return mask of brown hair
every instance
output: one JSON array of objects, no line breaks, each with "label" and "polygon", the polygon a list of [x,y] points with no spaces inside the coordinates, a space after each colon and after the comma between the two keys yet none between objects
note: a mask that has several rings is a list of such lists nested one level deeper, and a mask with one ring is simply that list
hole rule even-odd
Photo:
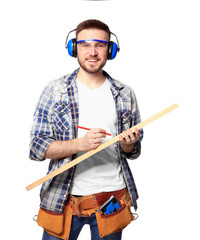
[{"label": "brown hair", "polygon": [[94,19],[88,19],[90,20],[86,20],[82,22],[77,26],[76,31],[76,39],[80,31],[84,30],[85,29],[94,28],[102,30],[108,33],[109,36],[109,40],[110,38],[111,33],[109,27],[104,23],[98,20]]}]

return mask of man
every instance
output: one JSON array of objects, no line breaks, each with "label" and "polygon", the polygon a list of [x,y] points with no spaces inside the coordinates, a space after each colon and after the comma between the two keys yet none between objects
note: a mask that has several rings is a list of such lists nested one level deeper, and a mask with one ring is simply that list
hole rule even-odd
[{"label": "man", "polygon": [[[86,152],[98,148],[104,142],[110,139],[107,133],[111,133],[113,137],[123,132],[124,137],[120,137],[119,142],[108,147],[65,172],[44,183],[41,189],[41,201],[38,224],[44,228],[43,240],[67,239],[76,240],[84,224],[90,224],[92,240],[103,239],[121,240],[122,230],[127,224],[123,223],[118,226],[120,219],[117,219],[113,229],[104,230],[100,229],[103,223],[98,222],[105,218],[103,211],[98,216],[100,206],[112,195],[118,199],[116,210],[130,204],[126,202],[119,202],[123,199],[116,196],[123,196],[125,189],[129,197],[131,205],[137,209],[136,201],[138,197],[137,190],[129,167],[126,158],[135,159],[140,155],[143,132],[136,129],[134,135],[129,128],[140,122],[139,110],[133,90],[124,84],[110,77],[103,69],[107,61],[111,43],[110,39],[111,33],[107,25],[97,20],[86,20],[78,25],[76,29],[76,39],[73,43],[72,49],[74,56],[77,56],[80,68],[72,73],[50,83],[44,90],[39,100],[34,116],[34,122],[31,133],[30,158],[34,160],[41,161],[47,158],[51,159],[48,172],[51,172]],[[91,128],[87,131],[77,127],[78,125]]]}]

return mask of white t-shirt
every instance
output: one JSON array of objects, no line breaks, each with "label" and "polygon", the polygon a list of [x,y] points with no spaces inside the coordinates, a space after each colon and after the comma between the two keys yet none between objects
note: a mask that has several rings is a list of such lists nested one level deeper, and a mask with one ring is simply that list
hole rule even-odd
[{"label": "white t-shirt", "polygon": [[[88,195],[101,192],[106,192],[119,190],[125,187],[125,183],[117,151],[116,145],[112,143],[112,145],[99,152],[80,163],[76,167],[75,171],[71,190],[71,194],[78,195]],[[79,97],[79,125],[84,127],[91,128],[103,128],[106,132],[111,133],[115,132],[117,117],[116,109],[114,100],[111,92],[109,79],[108,81],[107,78],[103,85],[98,88],[94,89],[90,89],[84,84],[77,80],[78,91]],[[86,130],[78,129],[78,138],[82,137],[86,134]],[[112,138],[112,136],[106,136],[102,143]],[[85,153],[86,152],[81,152],[77,154],[77,157]]]}]

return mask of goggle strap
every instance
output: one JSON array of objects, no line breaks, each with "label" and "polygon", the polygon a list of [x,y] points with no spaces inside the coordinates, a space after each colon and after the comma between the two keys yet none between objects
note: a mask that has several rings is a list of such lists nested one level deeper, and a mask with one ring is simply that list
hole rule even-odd
[{"label": "goggle strap", "polygon": [[85,40],[80,40],[75,43],[79,43],[84,42],[90,43],[88,42],[96,41],[105,43],[109,44],[109,42],[107,41],[96,39],[87,39]]}]

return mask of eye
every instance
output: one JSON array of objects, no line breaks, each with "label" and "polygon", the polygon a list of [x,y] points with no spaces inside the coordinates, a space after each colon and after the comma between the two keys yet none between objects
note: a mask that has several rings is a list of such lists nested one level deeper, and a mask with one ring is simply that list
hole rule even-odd
[{"label": "eye", "polygon": [[82,43],[82,45],[84,48],[88,48],[89,46],[89,44],[87,43]]},{"label": "eye", "polygon": [[101,48],[105,47],[105,45],[101,43],[97,45],[99,46],[97,47]]}]

